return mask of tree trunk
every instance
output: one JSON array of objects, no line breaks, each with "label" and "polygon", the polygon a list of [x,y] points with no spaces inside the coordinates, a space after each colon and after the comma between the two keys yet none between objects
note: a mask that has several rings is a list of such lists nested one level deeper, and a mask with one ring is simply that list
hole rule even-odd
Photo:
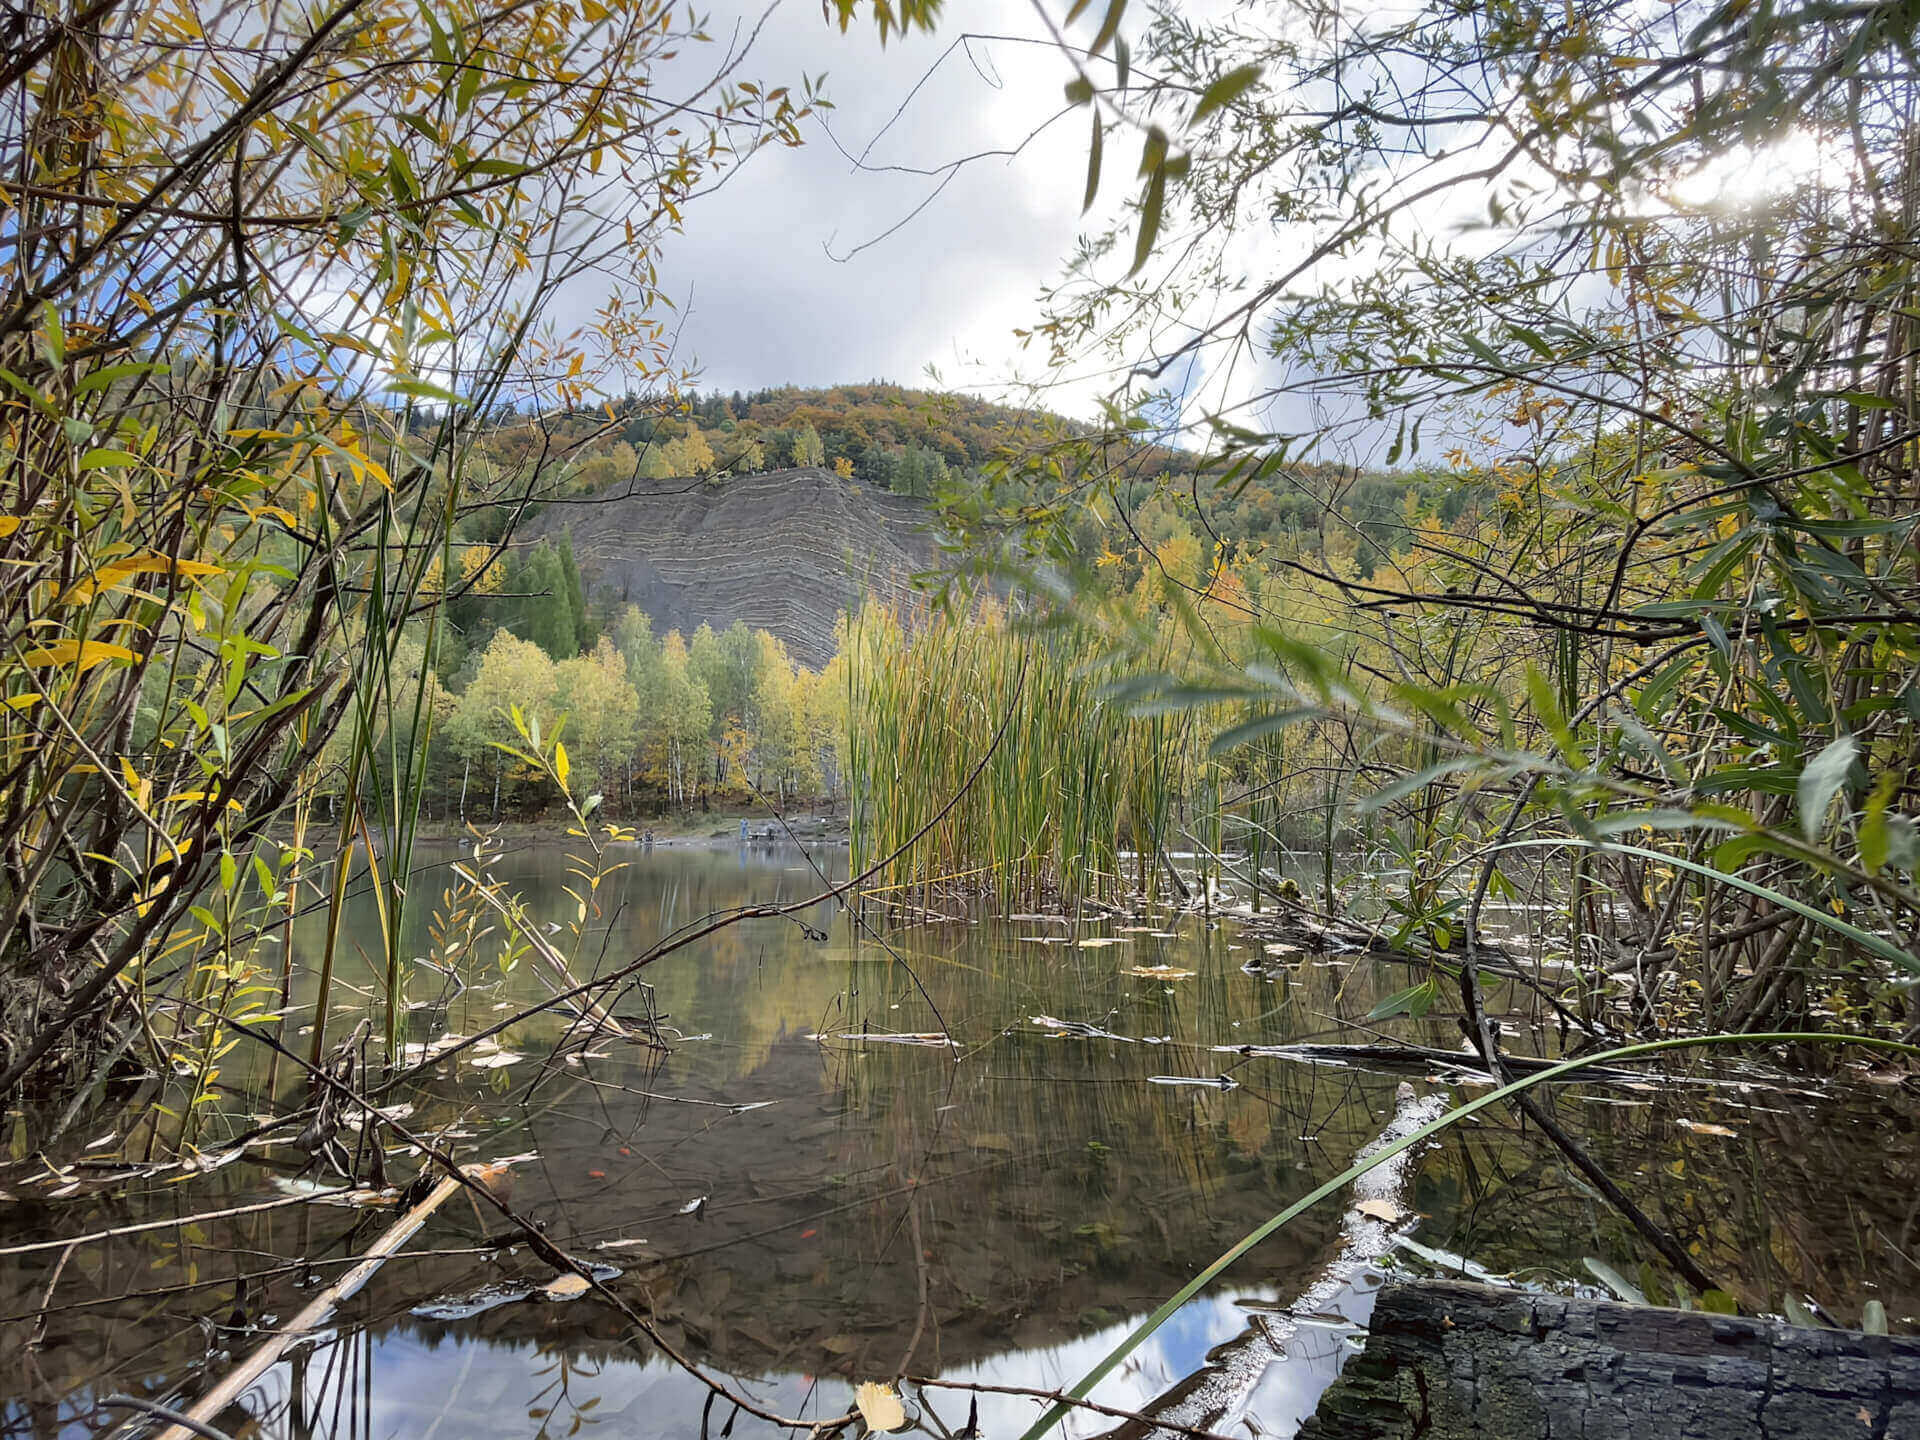
[{"label": "tree trunk", "polygon": [[1920,1339],[1788,1326],[1779,1322],[1542,1295],[1450,1281],[1390,1285],[1376,1304],[1366,1351],[1350,1363],[1299,1433],[1299,1440],[1626,1440],[1838,1440],[1887,1440],[1920,1434]]}]

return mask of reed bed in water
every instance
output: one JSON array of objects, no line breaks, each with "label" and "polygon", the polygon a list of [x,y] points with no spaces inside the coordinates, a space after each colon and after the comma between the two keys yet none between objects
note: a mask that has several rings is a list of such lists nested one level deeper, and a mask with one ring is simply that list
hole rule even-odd
[{"label": "reed bed in water", "polygon": [[[1225,778],[1206,751],[1207,730],[1188,715],[1135,715],[1102,695],[1109,676],[1094,642],[1076,631],[1016,625],[1000,606],[986,600],[962,612],[908,613],[871,604],[850,620],[846,644],[847,736],[853,865],[856,873],[891,855],[865,894],[885,905],[944,913],[981,906],[1015,909],[1158,899],[1163,851],[1182,848],[1194,795],[1217,797]],[[933,818],[965,787],[965,792],[936,823]],[[967,780],[985,755],[985,767],[968,789]],[[1218,822],[1207,831],[1218,846]]]}]

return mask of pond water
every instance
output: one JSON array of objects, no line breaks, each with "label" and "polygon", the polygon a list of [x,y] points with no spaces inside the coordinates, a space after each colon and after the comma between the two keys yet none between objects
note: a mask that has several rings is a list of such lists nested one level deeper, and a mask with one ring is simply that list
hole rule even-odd
[{"label": "pond water", "polygon": [[[1136,926],[1037,919],[893,930],[882,946],[828,905],[729,927],[649,968],[655,1004],[676,1037],[669,1053],[602,1041],[577,1063],[545,1063],[566,1022],[546,1014],[387,1098],[413,1107],[406,1123],[480,1159],[513,1156],[510,1202],[567,1251],[620,1269],[614,1285],[675,1346],[771,1411],[814,1418],[844,1413],[855,1382],[908,1373],[1036,1392],[1072,1385],[1145,1313],[1249,1229],[1346,1166],[1391,1117],[1401,1076],[1236,1054],[1228,1047],[1367,1038],[1343,1027],[1410,982],[1404,967],[1333,956],[1270,956],[1231,924],[1189,915]],[[305,1204],[263,1157],[98,1191],[102,1163],[138,1158],[144,1113],[137,1095],[76,1126],[59,1176],[31,1157],[13,1165],[0,1232],[0,1436],[97,1436],[130,1419],[106,1397],[192,1398],[332,1278],[391,1223],[391,1208]],[[513,1298],[553,1276],[492,1214],[457,1196],[317,1334],[221,1417],[233,1437],[677,1436],[772,1433],[657,1352],[598,1299]],[[1815,1086],[1716,1061],[1651,1084],[1562,1090],[1559,1114],[1750,1312],[1778,1311],[1789,1289],[1847,1325],[1876,1297],[1903,1331],[1920,1311],[1915,1137],[1910,1096],[1850,1072]],[[1589,1260],[1659,1283],[1634,1235],[1552,1151],[1505,1113],[1488,1112],[1421,1156],[1408,1195],[1417,1246],[1356,1273],[1329,1308],[1363,1321],[1380,1277],[1402,1267],[1429,1274],[1437,1251],[1525,1284],[1600,1294]],[[743,903],[805,898],[844,867],[844,852],[760,847],[637,851],[603,889],[608,967],[690,920]],[[1272,1238],[1165,1326],[1094,1394],[1109,1407],[1138,1409],[1317,1278],[1338,1246],[1343,1205],[1328,1203]],[[1288,1337],[1232,1433],[1288,1436],[1354,1343],[1352,1329],[1322,1319]],[[534,966],[482,969],[459,991],[426,969],[411,978],[411,1042],[478,1032],[542,993]],[[960,1433],[975,1402],[981,1436],[1017,1437],[1043,1408],[1030,1396],[950,1389],[909,1394],[909,1415],[929,1434]],[[571,907],[561,852],[536,846],[505,858],[497,870],[542,918]],[[239,1089],[202,1119],[206,1150],[253,1125],[267,1097]],[[344,937],[344,980],[371,993],[377,922],[368,907]],[[1452,1051],[1461,1041],[1439,1018],[1371,1028]],[[1116,1421],[1083,1412],[1060,1433],[1097,1435]],[[1553,1044],[1509,1014],[1515,1049]],[[878,1039],[936,1033],[945,1026],[953,1046]],[[303,1083],[281,1075],[279,1101],[297,1106]],[[72,1247],[66,1241],[132,1225],[148,1228]],[[1418,1091],[1468,1095],[1414,1075]],[[261,1072],[236,1053],[232,1077]]]}]

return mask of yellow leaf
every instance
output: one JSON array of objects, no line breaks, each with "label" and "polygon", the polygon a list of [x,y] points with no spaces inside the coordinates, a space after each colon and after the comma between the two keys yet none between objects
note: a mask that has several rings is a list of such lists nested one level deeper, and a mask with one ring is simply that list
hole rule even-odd
[{"label": "yellow leaf", "polygon": [[890,1432],[903,1428],[906,1423],[904,1408],[898,1396],[889,1385],[873,1382],[863,1382],[856,1389],[856,1405],[871,1432]]},{"label": "yellow leaf", "polygon": [[19,529],[23,522],[20,516],[0,516],[0,539],[9,536]]},{"label": "yellow leaf", "polygon": [[558,1276],[543,1289],[548,1299],[561,1300],[572,1299],[584,1294],[591,1288],[588,1280],[577,1274],[568,1273]]},{"label": "yellow leaf", "polygon": [[1737,1133],[1734,1129],[1719,1124],[1708,1122],[1700,1122],[1685,1118],[1678,1118],[1676,1123],[1687,1130],[1699,1134],[1727,1137],[1736,1137]]},{"label": "yellow leaf", "polygon": [[95,573],[76,582],[58,600],[63,605],[84,604],[100,591],[122,588],[124,581],[137,574],[162,574],[171,573],[190,578],[202,578],[224,573],[222,567],[204,562],[177,559],[147,552],[116,559],[99,566]]},{"label": "yellow leaf", "polygon": [[554,768],[560,784],[566,786],[570,772],[570,762],[563,743],[555,741]]},{"label": "yellow leaf", "polygon": [[21,658],[27,666],[48,666],[76,664],[82,672],[110,660],[133,661],[132,652],[124,647],[103,642],[62,640],[45,647],[26,652]]},{"label": "yellow leaf", "polygon": [[40,702],[44,698],[40,692],[26,692],[19,695],[7,698],[3,703],[6,709],[22,710]]}]

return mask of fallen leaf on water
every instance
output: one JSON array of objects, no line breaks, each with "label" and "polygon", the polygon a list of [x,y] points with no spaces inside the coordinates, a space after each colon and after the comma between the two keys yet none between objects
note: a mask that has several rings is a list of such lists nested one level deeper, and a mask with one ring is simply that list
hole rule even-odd
[{"label": "fallen leaf on water", "polygon": [[1694,1133],[1708,1135],[1728,1137],[1736,1137],[1738,1132],[1723,1125],[1706,1122],[1698,1122],[1684,1118],[1678,1118],[1677,1123],[1684,1128]]},{"label": "fallen leaf on water", "polygon": [[1270,943],[1263,946],[1264,953],[1271,956],[1276,956],[1303,953],[1301,946],[1284,943]]},{"label": "fallen leaf on water", "polygon": [[649,1243],[645,1238],[627,1238],[604,1241],[594,1246],[595,1250],[608,1251],[637,1247]]},{"label": "fallen leaf on water", "polygon": [[1402,1212],[1398,1207],[1386,1200],[1375,1198],[1362,1201],[1354,1208],[1363,1216],[1388,1224],[1393,1224],[1401,1218]]},{"label": "fallen leaf on water", "polygon": [[1165,980],[1174,980],[1192,978],[1196,972],[1168,965],[1132,966],[1126,973],[1133,976]]},{"label": "fallen leaf on water", "polygon": [[708,1196],[702,1195],[688,1202],[678,1209],[677,1213],[681,1215],[695,1214],[703,1210],[709,1198]]},{"label": "fallen leaf on water", "polygon": [[272,1183],[277,1190],[286,1195],[302,1197],[325,1203],[355,1206],[370,1206],[380,1204],[393,1197],[394,1191],[363,1187],[359,1188],[336,1186],[317,1181],[295,1177],[274,1177]]},{"label": "fallen leaf on water", "polygon": [[856,1405],[870,1430],[874,1432],[890,1432],[903,1428],[906,1422],[903,1405],[891,1386],[874,1382],[864,1382],[856,1389]]},{"label": "fallen leaf on water", "polygon": [[502,1068],[513,1064],[525,1058],[521,1055],[507,1050],[473,1057],[470,1061],[471,1067],[486,1069]]},{"label": "fallen leaf on water", "polygon": [[1077,943],[1079,948],[1102,948],[1126,942],[1117,937],[1103,936],[1081,938]]},{"label": "fallen leaf on water", "polygon": [[577,1274],[568,1273],[558,1276],[544,1287],[544,1293],[549,1300],[570,1300],[585,1294],[591,1287],[587,1279]]}]

